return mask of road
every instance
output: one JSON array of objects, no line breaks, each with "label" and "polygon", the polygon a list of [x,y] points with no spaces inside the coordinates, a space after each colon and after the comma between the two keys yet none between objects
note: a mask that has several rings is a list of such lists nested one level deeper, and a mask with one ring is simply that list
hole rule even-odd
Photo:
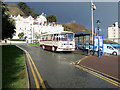
[{"label": "road", "polygon": [[[84,57],[83,55],[71,53],[54,53],[50,51],[40,49],[39,47],[27,45],[28,44],[20,44],[17,46],[19,46],[27,51],[30,55],[31,56],[34,63],[40,75],[41,80],[40,78],[39,80],[39,76],[38,76],[36,71],[35,70],[34,65],[32,65],[34,69],[33,70],[35,74],[41,88],[43,87],[43,84],[45,84],[45,87],[48,88],[118,88],[118,87],[97,77],[93,75],[78,68],[74,67],[75,66],[69,63],[74,62]],[[26,60],[28,68],[30,83],[31,88],[36,88],[35,78],[31,69],[30,63],[29,63],[27,59]],[[41,81],[42,79],[44,83],[41,83]]]}]

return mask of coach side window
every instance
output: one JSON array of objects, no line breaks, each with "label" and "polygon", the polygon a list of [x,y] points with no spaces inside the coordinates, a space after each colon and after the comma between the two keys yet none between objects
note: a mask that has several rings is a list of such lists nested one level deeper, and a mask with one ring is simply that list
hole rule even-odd
[{"label": "coach side window", "polygon": [[53,34],[51,34],[51,40],[53,40]]},{"label": "coach side window", "polygon": [[46,35],[46,40],[48,40],[48,35]]},{"label": "coach side window", "polygon": [[45,42],[47,39],[47,35],[45,35],[44,38]]},{"label": "coach side window", "polygon": [[44,40],[44,36],[42,36],[42,40]]},{"label": "coach side window", "polygon": [[48,39],[46,40],[50,40],[50,35],[48,35]]},{"label": "coach side window", "polygon": [[58,33],[56,36],[56,41],[58,41]]},{"label": "coach side window", "polygon": [[49,33],[48,38],[48,40],[51,40],[51,35]]},{"label": "coach side window", "polygon": [[56,40],[55,36],[56,38],[56,34],[54,34],[53,39],[54,42]]},{"label": "coach side window", "polygon": [[46,34],[44,37],[44,40],[46,40]]}]

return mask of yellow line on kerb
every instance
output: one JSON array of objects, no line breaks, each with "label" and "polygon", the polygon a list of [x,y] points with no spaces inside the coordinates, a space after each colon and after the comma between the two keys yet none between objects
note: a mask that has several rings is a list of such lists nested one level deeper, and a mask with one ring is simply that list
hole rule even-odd
[{"label": "yellow line on kerb", "polygon": [[46,88],[42,78],[35,65],[29,53],[27,52],[30,58],[30,60],[31,60],[36,72],[37,72],[37,74],[42,86],[44,89],[45,90],[46,90]]},{"label": "yellow line on kerb", "polygon": [[32,73],[35,81],[36,87],[36,88],[40,88],[38,81],[33,68],[28,56],[26,52],[27,59],[28,57],[29,64],[31,68]]},{"label": "yellow line on kerb", "polygon": [[88,57],[89,56],[86,56],[82,58],[80,58],[82,59],[75,61],[78,62]]},{"label": "yellow line on kerb", "polygon": [[120,83],[113,80],[104,76],[94,72],[82,67],[78,65],[74,65],[74,66],[87,72],[93,75],[106,81],[116,86],[120,87]]}]

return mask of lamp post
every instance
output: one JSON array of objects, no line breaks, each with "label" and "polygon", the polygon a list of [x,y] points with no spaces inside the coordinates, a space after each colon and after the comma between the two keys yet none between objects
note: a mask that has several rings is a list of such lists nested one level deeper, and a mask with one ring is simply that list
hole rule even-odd
[{"label": "lamp post", "polygon": [[99,31],[99,24],[101,23],[99,19],[98,19],[96,23],[97,23],[98,27],[98,35],[97,33],[98,39],[98,57],[100,57],[100,44],[99,40],[100,42]]}]

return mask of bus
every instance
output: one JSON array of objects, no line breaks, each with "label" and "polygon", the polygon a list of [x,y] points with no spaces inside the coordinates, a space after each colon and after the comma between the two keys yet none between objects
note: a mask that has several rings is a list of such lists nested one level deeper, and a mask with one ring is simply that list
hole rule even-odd
[{"label": "bus", "polygon": [[54,52],[57,51],[74,51],[75,50],[75,46],[74,33],[73,32],[65,31],[61,31],[63,32],[58,32],[50,33],[42,34],[40,38],[40,46],[42,49],[51,50]]}]

